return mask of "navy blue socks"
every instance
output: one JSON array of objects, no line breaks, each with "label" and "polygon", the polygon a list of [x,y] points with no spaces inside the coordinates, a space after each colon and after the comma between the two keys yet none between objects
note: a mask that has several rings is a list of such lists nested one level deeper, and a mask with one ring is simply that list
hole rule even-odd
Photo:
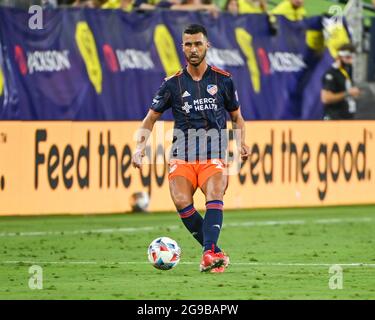
[{"label": "navy blue socks", "polygon": [[203,223],[204,247],[204,251],[210,250],[214,250],[216,252],[222,251],[217,246],[217,244],[221,229],[223,220],[223,202],[219,200],[213,200],[206,202],[206,214]]},{"label": "navy blue socks", "polygon": [[202,247],[203,245],[203,221],[204,221],[202,217],[195,209],[193,205],[194,204],[192,204],[187,207],[181,210],[178,210],[180,216],[185,226],[193,236],[200,244]]}]

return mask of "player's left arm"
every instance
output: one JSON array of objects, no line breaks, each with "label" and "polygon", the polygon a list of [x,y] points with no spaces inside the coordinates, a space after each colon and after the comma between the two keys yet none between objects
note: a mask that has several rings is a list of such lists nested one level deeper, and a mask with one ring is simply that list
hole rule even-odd
[{"label": "player's left arm", "polygon": [[244,161],[249,157],[250,153],[250,149],[247,145],[245,141],[246,134],[245,133],[245,122],[241,113],[240,109],[240,105],[237,92],[235,86],[231,77],[227,77],[229,78],[225,78],[225,84],[224,99],[225,107],[230,116],[232,123],[232,127],[234,131],[237,145],[240,150],[241,157]]},{"label": "player's left arm", "polygon": [[232,123],[232,126],[235,133],[235,137],[239,147],[242,160],[246,160],[250,155],[250,149],[245,140],[246,134],[245,126],[245,122],[243,118],[239,107],[236,111],[229,112]]}]

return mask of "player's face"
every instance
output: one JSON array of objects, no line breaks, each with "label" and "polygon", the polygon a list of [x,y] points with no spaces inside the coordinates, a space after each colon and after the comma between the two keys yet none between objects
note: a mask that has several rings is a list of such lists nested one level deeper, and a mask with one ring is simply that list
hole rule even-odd
[{"label": "player's face", "polygon": [[184,54],[188,63],[196,67],[200,65],[205,58],[206,54],[209,44],[205,36],[201,32],[196,34],[183,34],[183,41],[182,45]]}]

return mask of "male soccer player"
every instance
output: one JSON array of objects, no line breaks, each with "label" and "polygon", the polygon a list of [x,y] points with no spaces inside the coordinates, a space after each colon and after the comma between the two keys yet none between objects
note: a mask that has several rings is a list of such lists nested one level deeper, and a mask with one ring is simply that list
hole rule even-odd
[{"label": "male soccer player", "polygon": [[[141,126],[142,131],[151,132],[155,123],[164,111],[171,108],[175,120],[172,153],[169,163],[169,184],[171,197],[185,226],[204,249],[200,267],[200,271],[211,272],[223,272],[229,263],[229,257],[219,248],[217,244],[223,221],[223,198],[229,178],[225,172],[225,161],[226,139],[220,132],[226,129],[226,111],[230,115],[234,129],[238,129],[241,134],[240,142],[240,151],[242,159],[246,159],[249,155],[249,148],[245,142],[245,124],[242,116],[233,82],[229,73],[207,64],[206,55],[209,45],[205,28],[200,25],[194,24],[189,26],[184,30],[182,38],[182,48],[187,61],[186,67],[165,80],[154,97],[152,105]],[[206,213],[204,219],[195,209],[193,203],[193,197],[198,185],[206,197]],[[149,136],[141,135],[132,159],[133,167],[140,168],[144,154],[145,142]],[[206,139],[206,143],[196,142],[202,137]]]}]

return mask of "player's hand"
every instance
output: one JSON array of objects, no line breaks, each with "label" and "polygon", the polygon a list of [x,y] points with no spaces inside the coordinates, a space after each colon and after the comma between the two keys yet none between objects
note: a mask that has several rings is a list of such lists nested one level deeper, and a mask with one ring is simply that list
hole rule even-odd
[{"label": "player's hand", "polygon": [[142,163],[142,159],[145,155],[144,150],[136,150],[132,157],[132,164],[134,168],[141,168]]},{"label": "player's hand", "polygon": [[361,93],[360,89],[357,87],[353,87],[348,90],[349,95],[353,97],[354,98],[360,97],[359,96]]},{"label": "player's hand", "polygon": [[243,160],[247,160],[250,155],[250,147],[245,144],[242,144],[241,146],[241,150],[240,155],[241,153],[241,159]]}]

